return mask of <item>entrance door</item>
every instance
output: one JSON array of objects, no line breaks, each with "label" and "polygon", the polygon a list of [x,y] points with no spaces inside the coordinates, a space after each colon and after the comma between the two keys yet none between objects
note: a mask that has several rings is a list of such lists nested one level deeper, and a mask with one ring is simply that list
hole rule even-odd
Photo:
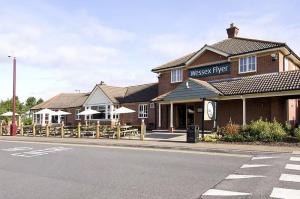
[{"label": "entrance door", "polygon": [[188,105],[186,106],[187,122],[187,126],[192,125],[196,124],[195,123],[195,106],[193,105]]},{"label": "entrance door", "polygon": [[179,104],[177,105],[178,117],[177,115],[178,127],[176,128],[181,129],[186,129],[186,105],[184,104]]}]

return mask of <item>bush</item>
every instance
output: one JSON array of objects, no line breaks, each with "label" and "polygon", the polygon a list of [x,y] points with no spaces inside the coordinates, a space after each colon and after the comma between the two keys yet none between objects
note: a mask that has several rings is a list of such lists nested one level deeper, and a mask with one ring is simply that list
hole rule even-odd
[{"label": "bush", "polygon": [[204,142],[215,142],[219,140],[219,135],[215,134],[217,133],[213,133],[211,134],[205,135],[203,139]]},{"label": "bush", "polygon": [[283,141],[284,138],[287,137],[287,132],[286,132],[281,124],[275,120],[271,123],[270,122],[271,134],[272,138],[271,141]]},{"label": "bush", "polygon": [[230,120],[228,124],[227,125],[223,127],[222,132],[224,135],[236,135],[240,133],[240,126],[236,124],[233,124],[231,120]]},{"label": "bush", "polygon": [[222,139],[227,142],[244,142],[245,140],[244,136],[241,134],[228,134],[224,135]]},{"label": "bush", "polygon": [[295,128],[294,133],[299,143],[300,141],[300,127],[296,127],[298,128]]},{"label": "bush", "polygon": [[24,125],[31,125],[32,123],[32,118],[24,118],[22,122],[23,122]]},{"label": "bush", "polygon": [[285,131],[288,135],[294,136],[293,129],[293,128],[290,122],[286,121],[283,127]]}]

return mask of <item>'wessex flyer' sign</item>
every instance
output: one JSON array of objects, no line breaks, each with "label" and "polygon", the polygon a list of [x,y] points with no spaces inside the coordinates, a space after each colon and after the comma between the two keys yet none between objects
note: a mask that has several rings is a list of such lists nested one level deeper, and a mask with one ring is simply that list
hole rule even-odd
[{"label": "'wessex flyer' sign", "polygon": [[230,73],[231,70],[230,63],[228,62],[225,63],[217,64],[206,66],[189,69],[189,77],[195,78],[211,76],[217,75],[226,74]]}]

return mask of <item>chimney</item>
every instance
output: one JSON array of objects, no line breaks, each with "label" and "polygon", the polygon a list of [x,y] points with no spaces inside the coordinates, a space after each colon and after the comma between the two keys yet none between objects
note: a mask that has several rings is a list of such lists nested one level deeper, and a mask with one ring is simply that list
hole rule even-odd
[{"label": "chimney", "polygon": [[231,23],[229,28],[227,29],[225,30],[227,30],[228,38],[232,38],[236,37],[239,31],[239,29],[233,24],[235,23]]}]

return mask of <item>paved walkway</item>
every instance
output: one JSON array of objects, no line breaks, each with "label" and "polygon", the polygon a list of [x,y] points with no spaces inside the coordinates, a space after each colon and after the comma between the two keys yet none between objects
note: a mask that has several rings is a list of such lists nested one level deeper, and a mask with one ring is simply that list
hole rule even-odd
[{"label": "paved walkway", "polygon": [[294,151],[298,151],[300,147],[279,146],[257,145],[238,144],[226,143],[207,143],[203,142],[197,143],[185,143],[185,134],[171,134],[163,133],[163,137],[158,135],[160,133],[148,133],[144,141],[141,141],[137,139],[123,139],[119,140],[113,139],[106,139],[84,138],[71,138],[45,137],[23,137],[19,136],[15,137],[5,136],[0,136],[0,141],[15,141],[38,142],[60,143],[71,144],[83,144],[94,145],[111,146],[134,147],[154,148],[163,149],[185,150],[198,151],[218,152],[229,153],[254,154],[263,152],[270,153],[289,153]]}]

